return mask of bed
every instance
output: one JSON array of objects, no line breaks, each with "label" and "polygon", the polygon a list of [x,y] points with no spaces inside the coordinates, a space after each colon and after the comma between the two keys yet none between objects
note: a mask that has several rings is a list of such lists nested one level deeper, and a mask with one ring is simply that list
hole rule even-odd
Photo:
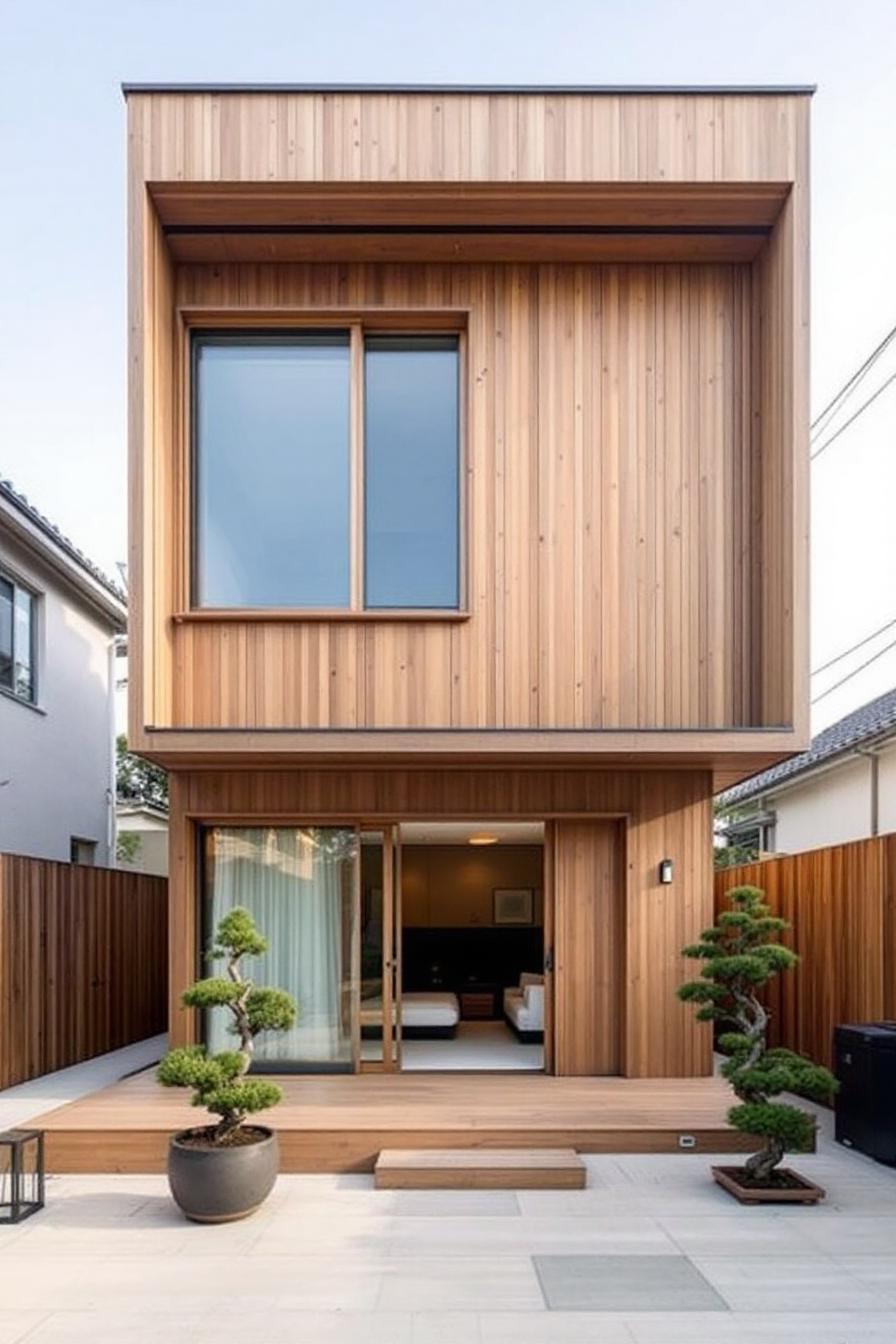
[{"label": "bed", "polygon": [[[459,1002],[455,993],[441,991],[404,992],[401,1001],[401,1034],[404,1039],[446,1039],[454,1037],[460,1016]],[[381,1037],[383,1013],[382,997],[378,995],[362,999],[360,1014],[362,1035],[366,1040]]]}]

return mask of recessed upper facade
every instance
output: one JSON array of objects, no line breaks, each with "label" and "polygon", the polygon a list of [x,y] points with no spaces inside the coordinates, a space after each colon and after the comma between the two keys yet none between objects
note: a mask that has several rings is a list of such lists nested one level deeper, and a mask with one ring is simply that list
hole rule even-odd
[{"label": "recessed upper facade", "polygon": [[806,427],[808,91],[128,89],[131,211],[132,741],[169,764],[206,758],[438,757],[699,763],[729,780],[804,745],[806,734]]}]

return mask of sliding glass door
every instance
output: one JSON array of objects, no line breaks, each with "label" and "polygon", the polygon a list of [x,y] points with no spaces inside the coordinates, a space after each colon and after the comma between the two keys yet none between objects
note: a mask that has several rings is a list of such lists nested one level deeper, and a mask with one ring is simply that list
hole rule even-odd
[{"label": "sliding glass door", "polygon": [[[298,1021],[291,1031],[264,1033],[256,1040],[256,1068],[272,1071],[354,1071],[358,1066],[360,1038],[358,957],[359,832],[353,827],[214,827],[205,831],[202,927],[202,946],[209,949],[218,920],[233,906],[247,907],[268,942],[267,953],[246,963],[254,983],[288,989],[299,1005]],[[208,1013],[203,1038],[213,1051],[233,1046],[224,1013]],[[213,960],[200,973],[213,975],[221,969]]]},{"label": "sliding glass door", "polygon": [[397,825],[361,831],[361,993],[360,1010],[361,1032],[361,1068],[366,1071],[390,1071],[399,1069],[401,1064],[401,1019],[400,986],[401,963],[400,856]]}]

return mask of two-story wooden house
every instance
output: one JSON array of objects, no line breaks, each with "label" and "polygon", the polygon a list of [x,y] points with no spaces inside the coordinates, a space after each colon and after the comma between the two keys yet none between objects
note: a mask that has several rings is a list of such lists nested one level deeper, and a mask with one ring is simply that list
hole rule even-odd
[{"label": "two-story wooden house", "polygon": [[217,916],[236,901],[252,908],[272,943],[262,975],[295,991],[303,1011],[297,1031],[260,1049],[263,1062],[282,1071],[464,1067],[464,1058],[494,1063],[498,1027],[521,1064],[559,1074],[683,1077],[711,1072],[710,1035],[674,997],[684,972],[679,950],[712,918],[712,792],[807,745],[808,89],[129,87],[131,574],[130,745],[171,772],[171,1032],[176,1041],[197,1039],[203,1027],[179,1006]]}]

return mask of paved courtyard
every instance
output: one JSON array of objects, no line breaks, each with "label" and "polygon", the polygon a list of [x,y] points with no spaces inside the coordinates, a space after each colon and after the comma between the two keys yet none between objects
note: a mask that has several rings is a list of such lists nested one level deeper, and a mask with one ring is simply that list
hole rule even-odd
[{"label": "paved courtyard", "polygon": [[580,1192],[375,1192],[368,1176],[285,1176],[263,1211],[245,1223],[209,1228],[186,1224],[171,1207],[163,1177],[67,1176],[50,1181],[47,1211],[17,1228],[0,1228],[0,1344],[53,1344],[64,1341],[217,1344],[225,1337],[267,1344],[345,1344],[761,1344],[892,1344],[896,1337],[896,1174],[823,1139],[818,1154],[798,1162],[830,1191],[820,1208],[741,1209],[708,1181],[706,1155],[589,1157],[589,1188]]}]

